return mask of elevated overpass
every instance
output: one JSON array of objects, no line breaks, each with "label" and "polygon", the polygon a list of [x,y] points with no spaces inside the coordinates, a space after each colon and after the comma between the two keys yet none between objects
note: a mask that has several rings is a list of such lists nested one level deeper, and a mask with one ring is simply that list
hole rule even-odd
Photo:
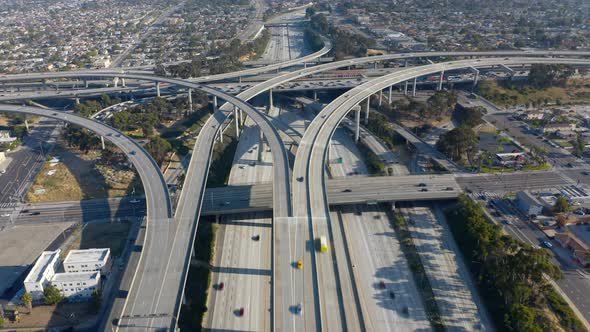
[{"label": "elevated overpass", "polygon": [[[119,293],[126,293],[126,297],[116,297],[111,303],[111,312],[118,313],[122,312],[137,299],[137,292],[132,292],[140,284],[158,284],[160,275],[156,273],[143,273],[143,269],[149,269],[153,258],[166,251],[167,242],[158,240],[159,234],[165,234],[174,224],[172,207],[166,183],[159,167],[148,152],[134,140],[115,129],[97,121],[73,114],[35,107],[8,105],[0,104],[0,112],[18,113],[46,117],[70,123],[87,129],[112,142],[124,152],[139,174],[145,191],[147,212],[147,221],[140,230],[136,242],[137,250],[133,251],[119,287]],[[172,317],[154,318],[159,321],[159,325],[166,324]],[[115,319],[119,315],[112,315],[109,319]],[[137,272],[142,273],[138,278]]]},{"label": "elevated overpass", "polygon": [[[152,233],[148,227],[149,234],[146,238],[146,247],[164,243],[162,250],[147,251],[151,254],[145,256],[145,271],[140,271],[139,280],[131,290],[129,298],[132,302],[127,304],[120,320],[116,322],[116,328],[123,326],[131,330],[142,330],[136,328],[138,319],[145,327],[174,329],[176,325],[192,250],[194,238],[198,224],[198,207],[201,203],[200,197],[204,192],[214,141],[221,133],[221,125],[228,116],[222,112],[217,112],[210,118],[214,121],[209,130],[202,130],[199,138],[202,145],[193,156],[186,177],[190,179],[195,169],[200,167],[204,172],[182,190],[174,222],[169,227]],[[274,165],[274,178],[275,216],[288,217],[291,213],[289,168],[287,155],[279,134],[265,114],[238,98],[207,86],[188,82],[183,80],[128,73],[121,71],[78,71],[75,72],[41,73],[13,75],[0,75],[0,82],[63,77],[115,77],[167,83],[191,89],[198,89],[225,100],[246,113],[259,125],[267,140],[272,152]]]},{"label": "elevated overpass", "polygon": [[[366,204],[373,204],[387,202],[422,201],[456,199],[461,192],[461,188],[456,181],[454,175],[412,175],[408,176],[384,176],[368,177],[360,176],[332,179],[326,181],[329,205]],[[202,215],[215,215],[264,211],[272,210],[272,187],[271,183],[231,186],[215,188],[207,188],[203,202]],[[419,184],[425,184],[424,188]]]},{"label": "elevated overpass", "polygon": [[[350,110],[364,100],[387,87],[421,76],[438,73],[450,70],[502,63],[506,65],[519,64],[541,63],[550,64],[554,63],[578,65],[590,65],[590,59],[536,58],[489,58],[485,59],[454,61],[403,69],[388,75],[374,79],[343,94],[323,109],[308,127],[302,139],[298,149],[293,172],[293,203],[294,215],[297,220],[305,220],[309,225],[311,231],[308,237],[301,241],[313,241],[318,235],[314,231],[324,234],[330,228],[329,195],[327,189],[325,171],[325,162],[330,140],[338,125]],[[328,302],[332,303],[336,300],[319,289],[316,262],[320,257],[311,253],[310,262],[311,267],[316,273],[314,291],[315,302],[317,307],[315,314],[321,321],[320,329],[330,330],[330,326],[337,325],[343,318],[322,309],[322,303]],[[358,125],[360,118],[360,108],[356,112],[356,121]],[[344,313],[349,317],[356,313]],[[305,303],[311,302],[308,298]]]},{"label": "elevated overpass", "polygon": [[[224,105],[223,109],[213,115],[201,132],[198,139],[194,150],[199,152],[193,154],[193,159],[187,175],[187,179],[183,193],[184,197],[197,198],[189,200],[181,196],[181,203],[177,212],[177,218],[180,218],[179,223],[188,226],[181,230],[176,232],[179,233],[192,234],[196,228],[196,223],[194,223],[194,228],[189,227],[198,217],[208,169],[213,146],[215,138],[219,133],[219,128],[228,118],[231,107],[230,105]],[[477,55],[491,56],[490,53],[497,54],[507,54],[503,52],[451,52],[451,55],[447,52],[429,52],[426,54],[411,54],[379,56],[340,61],[335,63],[331,63],[308,68],[297,71],[284,74],[258,85],[238,96],[240,98],[246,99],[248,95],[252,97],[285,82],[317,72],[363,63],[367,63],[394,59],[426,56],[479,56]],[[292,276],[296,282],[286,282],[284,286],[278,287],[277,284],[280,279],[275,277],[273,285],[274,290],[283,288],[287,291],[287,285],[291,285],[291,289],[300,289],[303,294],[302,287],[304,281],[296,279],[300,276],[293,276],[288,262],[293,256],[286,247],[282,250],[275,245],[273,262],[283,262],[285,273]],[[301,230],[307,228],[306,218],[303,219],[284,217],[275,219],[275,221],[284,221],[275,224],[276,228],[275,235],[280,234],[297,234],[296,232]],[[589,56],[590,52],[538,52],[531,55],[537,56],[562,56],[566,55],[579,56]],[[288,191],[282,191],[284,196],[279,195],[277,199],[287,202],[278,209],[281,215],[289,215],[288,210],[290,200]],[[288,306],[292,306],[294,302],[295,297],[291,297],[283,302],[282,306],[287,309],[287,312],[282,312],[275,303],[273,312],[273,316],[282,315],[289,315]],[[176,83],[171,81],[182,82],[178,85],[190,88],[199,88],[199,85],[190,85],[183,81],[149,76],[151,81]],[[113,72],[102,77],[121,77],[138,78],[142,74],[126,74],[123,72]],[[309,328],[314,328],[321,327],[321,317],[319,323],[314,321],[313,315],[306,315],[306,319],[311,322],[305,325]],[[277,325],[289,330],[301,328],[303,325],[292,324],[292,321],[285,320],[284,325],[280,324]],[[281,176],[275,176],[275,182],[282,182],[281,179],[285,177],[288,179],[288,168],[286,165],[284,169],[280,170]],[[286,159],[286,155],[279,153],[279,157],[275,158],[274,153],[275,166],[280,165]],[[186,246],[186,251],[177,255],[188,257],[192,247],[192,243]],[[69,72],[71,73],[56,73],[58,74],[69,74],[69,77],[78,77],[80,72]],[[525,54],[529,55],[532,53],[524,52],[513,52],[520,55]],[[93,71],[90,76],[96,77],[99,71]],[[0,76],[0,82],[6,80],[6,76]],[[256,114],[257,119],[262,120],[259,116],[264,118],[264,115]],[[509,65],[510,61],[497,61],[505,64]],[[133,316],[127,315],[127,321],[131,321]],[[219,95],[219,91],[212,91],[212,94]],[[22,75],[10,75],[12,76],[22,76],[15,80],[23,79]],[[273,273],[282,267],[273,268]],[[243,104],[239,103],[237,106],[242,109]],[[308,308],[312,308],[312,313],[314,307],[312,303]],[[272,148],[273,153],[280,149]],[[289,223],[290,220],[295,220],[297,223]],[[287,183],[283,188],[290,188]],[[178,244],[174,249],[178,252]],[[300,253],[296,253],[300,257],[304,255]],[[154,324],[155,320],[151,320],[150,324]],[[270,137],[265,131],[266,138]],[[55,73],[42,74],[42,75],[55,74]],[[30,75],[24,79],[30,79]],[[237,100],[234,98],[234,102],[234,106]],[[291,229],[296,233],[290,233]],[[173,271],[177,275],[179,271]],[[275,210],[275,217],[278,215]],[[312,284],[307,281],[307,285]],[[156,327],[158,324],[150,326]],[[185,207],[187,204],[192,206]],[[204,173],[204,176],[198,176]],[[293,294],[295,292],[286,292]],[[313,288],[307,287],[308,290]],[[419,75],[427,75],[428,73]],[[181,298],[181,295],[176,298]]]}]

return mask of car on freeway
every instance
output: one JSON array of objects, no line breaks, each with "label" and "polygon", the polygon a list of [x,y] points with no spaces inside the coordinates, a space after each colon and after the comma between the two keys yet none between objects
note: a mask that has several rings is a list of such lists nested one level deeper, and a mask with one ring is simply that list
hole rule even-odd
[{"label": "car on freeway", "polygon": [[31,212],[30,215],[38,215],[42,214],[38,211],[33,211],[35,212]]},{"label": "car on freeway", "polygon": [[238,311],[238,316],[243,317],[245,313],[245,311],[244,307],[241,307]]},{"label": "car on freeway", "polygon": [[297,181],[299,182],[303,182],[303,178],[304,180],[303,176],[299,176],[301,177],[297,177]]},{"label": "car on freeway", "polygon": [[390,291],[389,294],[390,298],[395,299],[395,293],[392,291]]},{"label": "car on freeway", "polygon": [[136,154],[135,150],[133,150],[129,153],[132,155],[136,155]]},{"label": "car on freeway", "polygon": [[137,199],[133,199],[129,201],[131,202],[129,203],[135,204],[140,202],[141,201]]},{"label": "car on freeway", "polygon": [[255,234],[252,238],[253,241],[258,241],[260,240],[260,236],[258,233],[256,236]]},{"label": "car on freeway", "polygon": [[297,263],[297,268],[299,269],[303,269],[303,260],[298,260]]},{"label": "car on freeway", "polygon": [[224,282],[220,282],[218,285],[217,290],[221,291],[222,290],[224,289]]},{"label": "car on freeway", "polygon": [[303,314],[303,308],[302,303],[298,303],[296,307],[295,308],[295,313],[300,316],[304,315]]},{"label": "car on freeway", "polygon": [[351,189],[344,189],[342,192],[348,193],[352,191]]},{"label": "car on freeway", "polygon": [[381,289],[385,289],[386,287],[385,283],[382,279],[379,283],[379,288]]},{"label": "car on freeway", "polygon": [[421,187],[420,192],[427,192],[428,190],[428,188],[422,188]]},{"label": "car on freeway", "polygon": [[448,191],[452,191],[455,189],[452,187],[446,187],[445,190]]},{"label": "car on freeway", "polygon": [[8,217],[11,215],[8,213],[4,213],[0,215],[2,217]]},{"label": "car on freeway", "polygon": [[420,183],[419,182],[418,187],[425,187],[428,186],[424,183]]},{"label": "car on freeway", "polygon": [[505,219],[501,221],[503,223],[501,224],[507,225],[511,225],[511,222],[509,220]]},{"label": "car on freeway", "polygon": [[544,242],[543,240],[543,245],[547,248],[552,248],[553,246],[554,245],[550,242],[546,240]]}]

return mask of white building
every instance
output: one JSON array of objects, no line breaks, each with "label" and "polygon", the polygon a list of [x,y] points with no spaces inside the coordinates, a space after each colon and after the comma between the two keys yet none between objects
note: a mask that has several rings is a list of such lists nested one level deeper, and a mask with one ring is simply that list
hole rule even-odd
[{"label": "white building", "polygon": [[10,131],[4,130],[0,130],[0,143],[10,143],[15,141],[16,139],[16,137],[11,137],[10,135]]},{"label": "white building", "polygon": [[24,281],[24,285],[26,292],[30,293],[35,301],[43,298],[43,292],[44,288],[51,280],[54,276],[60,262],[59,257],[61,250],[53,251],[46,251],[42,253],[27,276]]},{"label": "white building", "polygon": [[541,215],[543,208],[543,204],[539,202],[536,198],[527,191],[521,191],[516,194],[516,204],[519,209],[524,214],[528,216],[537,215]]},{"label": "white building", "polygon": [[54,275],[51,281],[51,284],[61,291],[62,295],[68,298],[69,301],[77,301],[86,300],[92,297],[92,293],[99,288],[100,276],[100,272],[95,271],[93,272],[65,273],[58,273]]},{"label": "white building", "polygon": [[104,275],[106,272],[106,268],[110,258],[110,248],[101,248],[98,249],[71,250],[64,260],[63,264],[65,272],[71,273],[101,271]]}]

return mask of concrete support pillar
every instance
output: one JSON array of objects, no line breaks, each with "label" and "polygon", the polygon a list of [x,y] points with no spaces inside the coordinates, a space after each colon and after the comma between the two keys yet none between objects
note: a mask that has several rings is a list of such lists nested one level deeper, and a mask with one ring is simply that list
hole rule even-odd
[{"label": "concrete support pillar", "polygon": [[80,100],[77,96],[75,99],[75,103],[78,104],[80,104]]},{"label": "concrete support pillar", "polygon": [[126,87],[126,85],[125,78],[121,78],[121,81],[122,87]]},{"label": "concrete support pillar", "polygon": [[379,102],[378,104],[380,108],[382,104],[383,90],[380,90],[379,93]]},{"label": "concrete support pillar", "polygon": [[242,79],[240,75],[238,78],[238,82],[241,83],[242,81]]},{"label": "concrete support pillar", "polygon": [[307,67],[307,63],[305,61],[304,63],[304,69],[308,68]]},{"label": "concrete support pillar", "polygon": [[24,121],[27,132],[29,132],[29,125],[27,119],[24,120],[26,121]]},{"label": "concrete support pillar", "polygon": [[157,97],[161,97],[160,88],[160,82],[156,82],[156,91]]},{"label": "concrete support pillar", "polygon": [[260,136],[258,152],[258,157],[257,159],[260,163],[262,160],[262,154],[264,150],[264,134],[260,127],[259,128],[259,132]]},{"label": "concrete support pillar", "polygon": [[193,107],[192,94],[192,90],[190,87],[188,90],[188,98],[189,108],[189,112],[192,113],[193,111]]},{"label": "concrete support pillar", "polygon": [[84,84],[85,88],[88,88],[89,86],[88,81],[86,80],[84,80]]},{"label": "concrete support pillar", "polygon": [[473,82],[472,91],[474,91],[478,82],[479,75],[479,71],[478,71],[476,72],[475,73],[474,80]]},{"label": "concrete support pillar", "polygon": [[4,81],[2,84],[2,91],[5,92],[6,92],[6,84]]},{"label": "concrete support pillar", "polygon": [[408,61],[406,58],[404,62],[404,67],[408,67]]},{"label": "concrete support pillar", "polygon": [[440,75],[437,89],[438,91],[442,90],[444,75],[445,72],[443,71],[441,71]]},{"label": "concrete support pillar", "polygon": [[374,64],[373,69],[376,70],[377,70],[377,62],[374,62]]},{"label": "concrete support pillar", "polygon": [[218,130],[218,134],[219,142],[222,143],[223,143],[223,125],[222,123],[219,132]]},{"label": "concrete support pillar", "polygon": [[367,125],[369,120],[370,104],[370,96],[368,96],[366,102],[366,110],[364,122],[366,126]]},{"label": "concrete support pillar", "polygon": [[316,101],[317,101],[317,90],[313,90],[313,100]]},{"label": "concrete support pillar", "polygon": [[393,86],[391,86],[393,85],[389,86],[388,97],[388,101],[391,105],[392,99],[392,94]]},{"label": "concrete support pillar", "polygon": [[239,138],[239,132],[240,134],[239,127],[239,118],[237,106],[236,108],[234,105],[233,110],[234,118],[235,122],[236,138]]},{"label": "concrete support pillar", "polygon": [[118,77],[114,77],[116,78],[113,78],[113,85],[116,89],[118,86],[119,79]]},{"label": "concrete support pillar", "polygon": [[417,81],[417,77],[415,77],[413,81],[413,83],[412,96],[415,97],[416,95]]},{"label": "concrete support pillar", "polygon": [[105,146],[104,138],[105,137],[101,136],[100,135],[101,141],[102,150],[105,150],[106,147]]},{"label": "concrete support pillar", "polygon": [[218,105],[217,96],[213,96],[213,112],[216,112],[218,107]]},{"label": "concrete support pillar", "polygon": [[357,106],[355,110],[355,125],[356,123],[355,130],[355,142],[357,142],[359,141],[360,133],[360,114],[361,110],[360,106]]},{"label": "concrete support pillar", "polygon": [[273,90],[271,89],[269,89],[269,113],[271,109],[272,111],[273,105]]},{"label": "concrete support pillar", "polygon": [[244,117],[243,119],[243,112],[240,108],[239,111],[239,121],[243,127],[245,119]]},{"label": "concrete support pillar", "polygon": [[404,95],[407,95],[408,89],[408,81],[405,81],[404,84]]}]

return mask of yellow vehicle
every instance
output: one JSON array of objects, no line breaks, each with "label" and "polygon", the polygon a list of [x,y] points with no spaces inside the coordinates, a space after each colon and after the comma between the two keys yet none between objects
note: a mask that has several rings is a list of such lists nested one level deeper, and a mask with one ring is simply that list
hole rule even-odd
[{"label": "yellow vehicle", "polygon": [[328,245],[327,240],[325,236],[321,236],[320,239],[320,248],[321,252],[327,252],[328,248]]},{"label": "yellow vehicle", "polygon": [[298,260],[297,264],[297,268],[299,269],[303,269],[303,262],[302,260]]}]

